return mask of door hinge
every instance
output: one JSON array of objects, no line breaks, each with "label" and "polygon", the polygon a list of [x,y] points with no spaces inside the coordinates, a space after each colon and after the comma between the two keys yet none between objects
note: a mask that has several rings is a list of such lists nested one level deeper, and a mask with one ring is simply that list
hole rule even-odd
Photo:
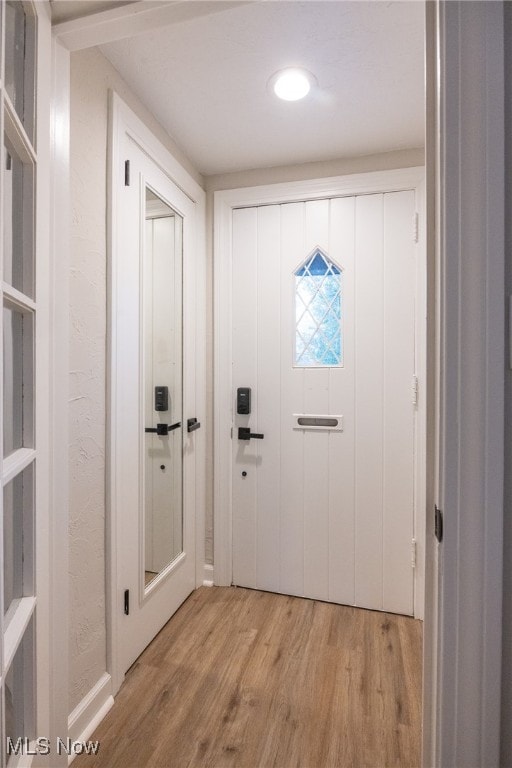
[{"label": "door hinge", "polygon": [[415,538],[412,538],[411,545],[411,566],[414,570],[416,568],[417,556],[417,543]]},{"label": "door hinge", "polygon": [[419,405],[418,404],[419,390],[418,377],[415,375],[413,375],[412,382],[412,404],[415,406]]},{"label": "door hinge", "polygon": [[418,243],[419,237],[419,217],[418,212],[415,212],[413,216],[413,241],[414,243]]},{"label": "door hinge", "polygon": [[443,538],[443,514],[441,510],[435,504],[435,513],[434,530],[435,536],[440,543]]},{"label": "door hinge", "polygon": [[129,615],[129,591],[127,588],[124,593],[124,613],[125,615]]},{"label": "door hinge", "polygon": [[124,175],[124,180],[125,186],[129,186],[130,184],[130,160],[126,160],[125,162]]}]

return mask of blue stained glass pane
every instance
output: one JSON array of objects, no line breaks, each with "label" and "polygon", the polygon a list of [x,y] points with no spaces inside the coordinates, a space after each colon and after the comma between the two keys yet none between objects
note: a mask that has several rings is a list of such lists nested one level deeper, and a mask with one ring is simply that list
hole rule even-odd
[{"label": "blue stained glass pane", "polygon": [[317,362],[321,362],[328,351],[328,347],[324,337],[319,334],[317,334],[311,345]]},{"label": "blue stained glass pane", "polygon": [[323,276],[327,274],[329,270],[329,267],[324,259],[318,251],[308,265],[309,271],[311,275],[319,276]]},{"label": "blue stained glass pane", "polygon": [[341,315],[341,270],[332,263],[320,250],[316,250],[310,258],[295,273],[295,286],[296,296],[295,307],[296,319],[295,364],[302,366],[334,366],[342,364]]},{"label": "blue stained glass pane", "polygon": [[317,326],[310,314],[306,312],[297,325],[297,329],[300,334],[306,343],[309,343],[317,327]]},{"label": "blue stained glass pane", "polygon": [[296,279],[296,294],[305,304],[307,306],[313,297],[315,291],[314,291],[312,287],[311,278]]},{"label": "blue stained glass pane", "polygon": [[330,343],[337,336],[339,336],[340,331],[340,327],[339,316],[334,315],[331,311],[326,318],[324,323],[322,325],[322,331]]},{"label": "blue stained glass pane", "polygon": [[339,336],[338,338],[334,340],[332,344],[331,349],[333,353],[337,357],[338,361],[341,360],[341,339]]},{"label": "blue stained glass pane", "polygon": [[339,363],[339,357],[333,350],[329,350],[325,356],[324,357],[322,361],[325,365],[338,365]]},{"label": "blue stained glass pane", "polygon": [[340,290],[340,281],[339,277],[328,276],[323,282],[322,288],[322,292],[326,298],[329,302],[333,300]]},{"label": "blue stained glass pane", "polygon": [[296,360],[300,365],[307,366],[313,366],[317,364],[317,361],[314,356],[311,350],[309,348],[301,355],[300,360]]},{"label": "blue stained glass pane", "polygon": [[309,302],[304,303],[298,295],[296,293],[296,308],[295,306],[296,312],[295,311],[296,318],[296,322],[298,322],[301,318],[304,313]]},{"label": "blue stained glass pane", "polygon": [[310,305],[310,312],[314,319],[317,324],[321,323],[324,319],[329,309],[329,305],[326,301],[321,294],[317,294],[317,295]]},{"label": "blue stained glass pane", "polygon": [[319,276],[326,276],[329,272],[336,275],[340,275],[340,270],[336,265],[329,261],[327,261],[320,251],[316,251],[306,264],[303,265],[295,272],[296,276],[302,276],[308,274]]}]

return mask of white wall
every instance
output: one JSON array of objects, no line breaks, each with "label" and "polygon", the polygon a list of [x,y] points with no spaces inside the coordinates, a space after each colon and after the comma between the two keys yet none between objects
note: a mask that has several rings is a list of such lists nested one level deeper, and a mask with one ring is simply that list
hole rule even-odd
[{"label": "white wall", "polygon": [[105,582],[105,430],[107,265],[106,260],[106,189],[107,165],[108,90],[112,87],[201,185],[202,178],[153,117],[132,94],[117,72],[96,48],[73,54],[71,58],[71,200],[72,210],[70,270],[70,393],[69,416],[70,530],[70,639],[70,678],[69,711],[73,710],[106,670]]},{"label": "white wall", "polygon": [[330,161],[314,162],[290,166],[280,166],[209,176],[205,178],[207,194],[218,190],[239,188],[285,182],[299,181],[368,172],[420,166],[424,165],[424,148],[414,148],[377,154],[343,158]]}]

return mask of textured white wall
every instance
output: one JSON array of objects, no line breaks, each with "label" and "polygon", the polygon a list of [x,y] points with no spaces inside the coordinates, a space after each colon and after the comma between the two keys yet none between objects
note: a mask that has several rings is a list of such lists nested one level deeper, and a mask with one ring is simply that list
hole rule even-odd
[{"label": "textured white wall", "polygon": [[72,236],[70,279],[70,403],[69,407],[70,465],[70,711],[87,694],[106,668],[104,540],[105,536],[105,379],[106,299],[105,218],[106,190],[105,186],[106,116],[103,104],[105,93],[95,87],[94,78],[83,76],[82,68],[73,57],[71,80],[71,172]]},{"label": "textured white wall", "polygon": [[107,166],[108,90],[113,87],[198,182],[202,183],[201,177],[152,116],[133,96],[117,72],[96,48],[73,54],[71,58],[71,196],[72,212],[70,272],[70,401],[69,405],[70,539],[70,648],[70,684],[69,707],[70,712],[92,688],[106,669],[105,574],[105,485],[106,361],[106,190]]}]

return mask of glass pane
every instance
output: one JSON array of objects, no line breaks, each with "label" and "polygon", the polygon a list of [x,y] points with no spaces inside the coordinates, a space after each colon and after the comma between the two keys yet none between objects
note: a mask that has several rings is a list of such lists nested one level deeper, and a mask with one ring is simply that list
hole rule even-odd
[{"label": "glass pane", "polygon": [[5,22],[6,26],[5,43],[5,87],[18,116],[23,124],[30,140],[33,136],[34,67],[35,47],[35,19],[26,13],[24,5],[20,0],[7,0],[5,10]]},{"label": "glass pane", "polygon": [[317,249],[295,273],[295,310],[296,320],[295,343],[295,366],[342,366],[342,271],[324,254]]},{"label": "glass pane", "polygon": [[32,546],[31,525],[33,514],[33,469],[31,465],[4,487],[3,498],[4,575],[4,613],[7,613],[13,601],[24,596],[26,592],[24,587],[31,591],[31,585],[24,584],[23,572],[24,562],[31,563],[33,559]]},{"label": "glass pane", "polygon": [[16,309],[5,306],[3,314],[3,339],[4,343],[3,360],[4,369],[3,382],[3,448],[5,457],[21,447],[33,447],[32,412],[33,390],[33,330],[32,315],[23,313]]},{"label": "glass pane", "polygon": [[4,281],[31,298],[34,294],[33,287],[33,178],[32,167],[24,164],[15,152],[9,141],[5,138],[5,173],[3,209],[4,217]]},{"label": "glass pane", "polygon": [[181,553],[183,548],[182,495],[182,324],[182,218],[148,188],[146,194],[146,226],[143,265],[143,311],[144,407],[146,428],[155,429],[159,423],[164,426],[181,424],[167,434],[145,433],[145,583],[149,584],[161,571]]},{"label": "glass pane", "polygon": [[21,737],[33,738],[33,719],[31,715],[34,688],[33,683],[33,622],[31,621],[26,630],[23,639],[14,656],[13,660],[5,678],[5,726],[7,761],[7,765],[16,763],[19,759],[15,754],[17,740]]}]

